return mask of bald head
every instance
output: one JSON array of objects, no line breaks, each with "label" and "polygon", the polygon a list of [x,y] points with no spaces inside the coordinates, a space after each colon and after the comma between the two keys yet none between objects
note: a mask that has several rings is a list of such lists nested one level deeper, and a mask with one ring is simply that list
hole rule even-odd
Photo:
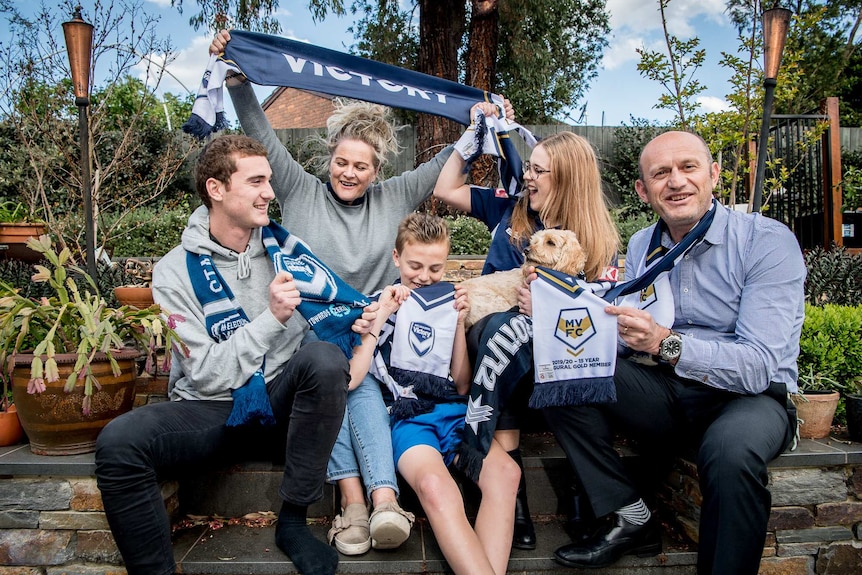
[{"label": "bald head", "polygon": [[713,159],[711,153],[707,144],[704,139],[695,133],[683,131],[668,131],[657,136],[645,145],[639,157],[638,169],[640,179],[644,180],[644,160],[653,149],[669,145],[677,146],[682,145],[689,147],[694,151],[698,150],[704,154],[706,159],[706,164],[713,164]]}]

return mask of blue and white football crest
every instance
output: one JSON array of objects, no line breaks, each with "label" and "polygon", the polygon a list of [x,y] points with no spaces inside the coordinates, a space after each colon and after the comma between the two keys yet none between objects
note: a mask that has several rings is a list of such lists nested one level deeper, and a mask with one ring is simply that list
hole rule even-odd
[{"label": "blue and white football crest", "polygon": [[409,336],[410,347],[418,357],[423,357],[434,347],[435,331],[433,327],[425,323],[415,321],[410,323]]},{"label": "blue and white football crest", "polygon": [[294,258],[281,254],[278,261],[278,269],[290,273],[293,277],[298,290],[302,293],[304,298],[314,301],[329,302],[336,300],[338,292],[337,285],[330,271],[308,256],[301,254]]},{"label": "blue and white football crest", "polygon": [[578,353],[582,351],[584,346],[596,333],[592,318],[588,309],[583,307],[578,308],[562,309],[559,313],[554,336],[572,350]]}]

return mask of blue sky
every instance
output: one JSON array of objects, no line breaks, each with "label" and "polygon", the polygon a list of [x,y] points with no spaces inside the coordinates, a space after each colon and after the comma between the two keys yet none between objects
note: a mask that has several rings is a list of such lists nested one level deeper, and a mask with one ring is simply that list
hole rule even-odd
[{"label": "blue sky", "polygon": [[[664,51],[664,46],[657,0],[607,0],[607,7],[611,14],[611,31],[598,76],[591,84],[584,98],[573,107],[572,122],[579,119],[581,106],[586,102],[586,113],[582,123],[589,125],[618,125],[629,122],[631,116],[663,121],[673,118],[671,112],[653,109],[662,89],[658,84],[641,77],[636,70],[638,59],[636,49],[640,47]],[[671,0],[667,10],[669,31],[683,39],[698,36],[707,53],[707,61],[696,77],[708,88],[699,98],[703,111],[715,111],[725,106],[725,94],[730,91],[727,71],[718,65],[721,51],[735,52],[738,44],[735,31],[724,13],[725,6],[723,0]],[[158,90],[179,93],[196,90],[207,60],[207,49],[211,39],[211,34],[194,31],[188,23],[189,15],[195,12],[194,0],[184,0],[186,12],[181,15],[170,4],[170,0],[142,0],[146,11],[161,18],[158,34],[170,37],[177,57],[167,68],[170,74],[165,76]],[[329,16],[324,22],[314,23],[307,9],[307,0],[281,0],[278,15],[284,36],[345,52],[354,39],[347,30],[353,18]],[[271,87],[257,87],[258,96],[262,99],[272,91]],[[81,0],[85,16],[94,0]],[[22,6],[34,4],[33,0],[14,0]],[[230,120],[234,120],[233,111],[228,102],[227,113]],[[0,24],[5,32],[6,23]]]}]

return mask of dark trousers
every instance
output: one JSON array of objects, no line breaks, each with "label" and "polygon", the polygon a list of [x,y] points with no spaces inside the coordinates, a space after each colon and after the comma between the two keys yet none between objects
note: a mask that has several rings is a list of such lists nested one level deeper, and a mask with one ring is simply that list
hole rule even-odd
[{"label": "dark trousers", "polygon": [[771,506],[771,497],[767,487],[767,463],[788,447],[792,434],[785,405],[764,394],[749,396],[720,391],[697,382],[679,378],[667,367],[649,367],[619,359],[615,374],[618,402],[608,405],[548,408],[543,411],[550,426],[573,467],[581,486],[597,517],[603,516],[637,500],[640,496],[625,471],[621,459],[613,448],[614,432],[619,431],[655,453],[676,453],[694,447],[702,497],[699,537],[698,573],[722,575],[757,575]]},{"label": "dark trousers", "polygon": [[285,501],[299,505],[308,505],[322,498],[327,463],[343,418],[349,380],[348,363],[343,353],[335,345],[319,342],[304,346],[285,364],[281,373],[268,384],[270,400],[278,425],[270,427],[226,428],[225,423],[232,409],[231,401],[176,401],[156,403],[138,408],[110,422],[97,438],[96,475],[109,524],[130,575],[166,575],[174,572],[175,564],[172,552],[169,521],[158,482],[215,466],[222,466],[262,453],[272,453],[273,446],[284,446],[285,470],[279,493]]}]

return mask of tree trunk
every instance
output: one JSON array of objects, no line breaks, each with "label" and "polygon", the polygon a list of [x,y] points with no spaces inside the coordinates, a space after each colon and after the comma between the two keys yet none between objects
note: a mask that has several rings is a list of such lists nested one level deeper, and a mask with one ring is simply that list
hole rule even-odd
[{"label": "tree trunk", "polygon": [[[464,1],[454,0],[419,0],[420,12],[420,42],[418,58],[418,71],[453,81],[458,81],[458,52],[465,29],[466,8]],[[438,116],[419,114],[417,124],[416,160],[417,164],[427,161],[446,145],[456,140],[460,135],[462,127],[455,122]]]},{"label": "tree trunk", "polygon": [[[471,86],[491,92],[495,90],[496,67],[499,32],[499,13],[497,0],[472,0],[472,12],[470,24],[469,41],[466,62],[466,83]],[[488,187],[496,186],[499,179],[494,158],[487,156],[483,156],[471,166],[471,180],[478,185]]]}]

